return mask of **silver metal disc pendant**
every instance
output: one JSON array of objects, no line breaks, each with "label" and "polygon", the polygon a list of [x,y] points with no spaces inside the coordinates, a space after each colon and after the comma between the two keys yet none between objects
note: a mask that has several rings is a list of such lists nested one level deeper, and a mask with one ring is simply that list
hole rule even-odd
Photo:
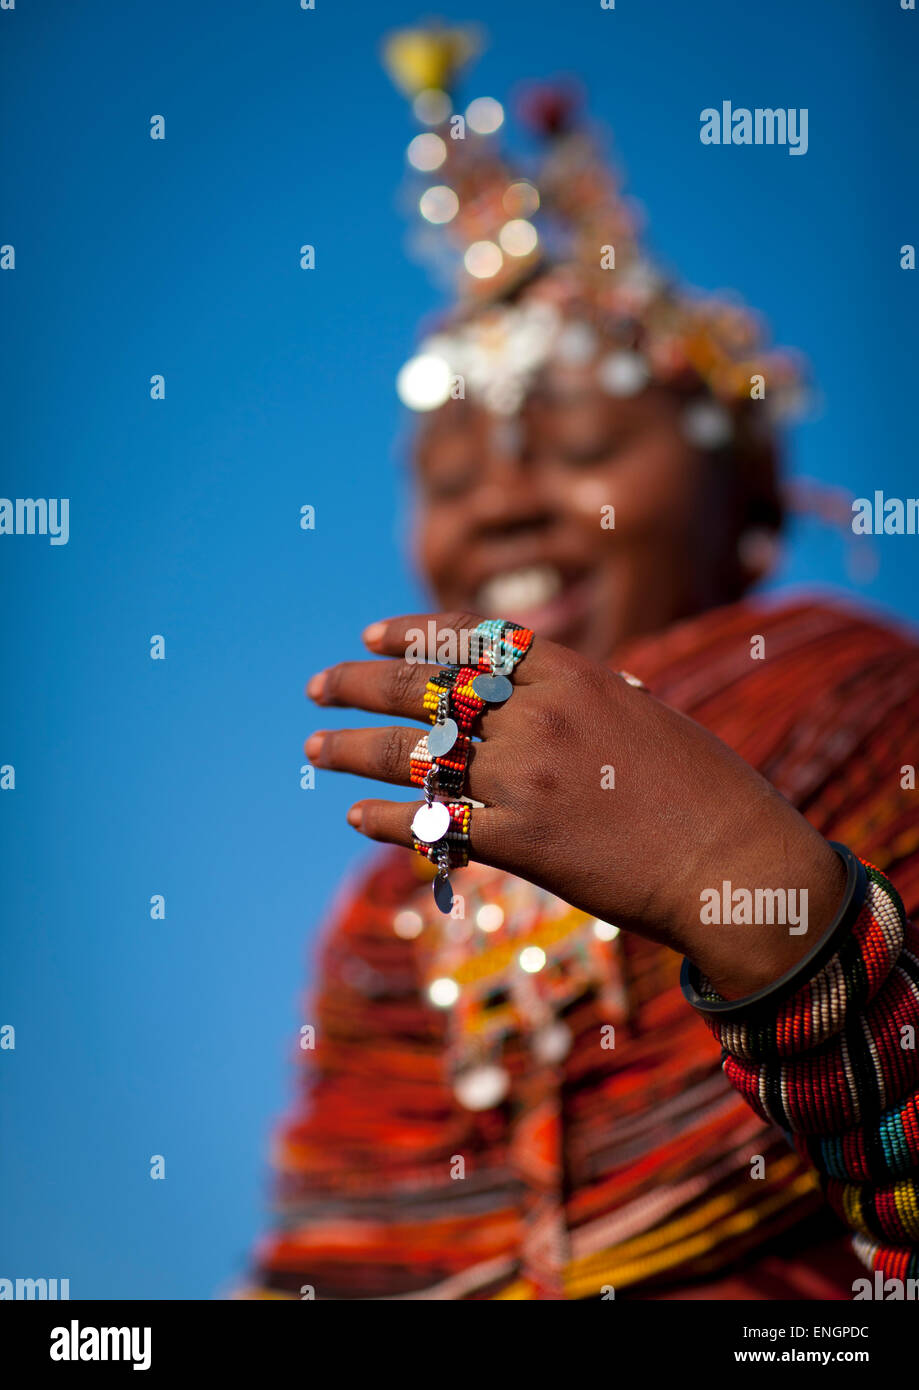
[{"label": "silver metal disc pendant", "polygon": [[428,750],[432,758],[444,757],[454,746],[459,736],[459,730],[455,721],[450,717],[433,726],[427,736],[427,742]]},{"label": "silver metal disc pendant", "polygon": [[452,885],[448,876],[438,874],[433,886],[433,892],[436,905],[442,914],[449,916],[452,912],[454,895]]},{"label": "silver metal disc pendant", "polygon": [[490,704],[503,704],[513,692],[512,682],[506,676],[499,674],[480,674],[473,679],[472,686],[473,690],[481,699]]},{"label": "silver metal disc pendant", "polygon": [[445,803],[436,801],[419,808],[412,821],[412,830],[417,839],[427,844],[433,844],[443,838],[450,826],[450,813]]},{"label": "silver metal disc pendant", "polygon": [[540,1028],[532,1035],[531,1042],[532,1051],[539,1061],[549,1065],[559,1063],[569,1054],[573,1040],[573,1035],[567,1024],[560,1020],[556,1020]]},{"label": "silver metal disc pendant", "polygon": [[474,1067],[460,1074],[456,1079],[454,1086],[454,1093],[458,1101],[464,1108],[474,1111],[480,1111],[490,1109],[499,1104],[506,1096],[510,1088],[510,1075],[505,1069],[496,1065],[487,1064]]}]

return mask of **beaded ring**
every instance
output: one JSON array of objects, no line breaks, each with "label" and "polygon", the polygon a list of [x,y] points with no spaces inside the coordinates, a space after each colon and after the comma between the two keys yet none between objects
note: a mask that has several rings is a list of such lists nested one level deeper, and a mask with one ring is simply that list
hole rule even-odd
[{"label": "beaded ring", "polygon": [[473,667],[462,667],[457,670],[456,679],[450,697],[450,704],[454,719],[461,728],[469,730],[486,707],[487,702],[475,691],[474,682],[480,673],[479,668]]},{"label": "beaded ring", "polygon": [[413,785],[424,787],[432,767],[436,765],[438,792],[458,796],[462,795],[471,742],[468,735],[460,734],[448,752],[435,759],[430,752],[427,734],[421,737],[410,755],[410,780]]},{"label": "beaded ring", "polygon": [[452,907],[452,890],[449,880],[450,866],[463,867],[468,861],[470,808],[467,801],[454,801],[446,804],[433,801],[435,791],[456,797],[462,796],[470,751],[472,726],[488,704],[503,704],[513,691],[508,676],[530,648],[533,632],[506,620],[485,620],[474,629],[476,665],[444,667],[429,679],[422,701],[433,728],[415,744],[410,760],[410,782],[423,788],[426,802],[413,819],[413,848],[439,867],[433,893],[440,909],[448,914]]},{"label": "beaded ring", "polygon": [[436,722],[445,693],[448,696],[455,683],[459,667],[445,667],[440,670],[428,680],[423,699],[423,709],[430,714],[432,723]]},{"label": "beaded ring", "polygon": [[504,620],[484,620],[478,624],[474,631],[489,639],[487,654],[480,663],[480,669],[495,669],[508,676],[526,653],[533,640],[533,632],[512,622]]},{"label": "beaded ring", "polygon": [[440,864],[442,848],[446,846],[450,855],[452,867],[464,867],[468,862],[469,829],[472,809],[467,802],[449,802],[445,804],[450,816],[450,825],[445,835],[434,844],[427,844],[417,839],[413,839],[413,849],[431,862]]}]

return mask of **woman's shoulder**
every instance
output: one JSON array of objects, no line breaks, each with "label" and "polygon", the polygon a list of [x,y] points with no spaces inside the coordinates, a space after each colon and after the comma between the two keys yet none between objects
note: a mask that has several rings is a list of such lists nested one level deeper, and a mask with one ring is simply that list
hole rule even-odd
[{"label": "woman's shoulder", "polygon": [[849,680],[853,672],[914,664],[919,656],[919,635],[906,621],[843,596],[811,596],[774,594],[746,599],[675,624],[662,633],[639,639],[617,654],[615,662],[640,676],[656,694],[686,711],[730,687],[754,699],[760,690],[773,689],[783,680],[803,680],[811,689]]}]

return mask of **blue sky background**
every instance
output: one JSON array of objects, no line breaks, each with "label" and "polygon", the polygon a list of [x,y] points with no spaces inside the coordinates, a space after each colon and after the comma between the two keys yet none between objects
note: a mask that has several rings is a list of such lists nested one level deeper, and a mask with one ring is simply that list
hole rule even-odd
[{"label": "blue sky background", "polygon": [[[237,1276],[264,1217],[268,1128],[286,1103],[310,938],[342,872],[368,853],[343,816],[362,787],[321,773],[314,792],[299,790],[302,739],[316,725],[301,692],[312,671],[359,651],[359,631],[370,619],[427,606],[406,563],[395,373],[412,348],[416,322],[439,302],[422,270],[406,262],[396,194],[413,122],[376,62],[381,33],[419,17],[414,4],[321,1],[308,13],[294,0],[160,0],[156,5],[19,3],[1,14],[3,81],[1,242],[16,245],[16,271],[0,274],[5,343],[0,400],[5,429],[2,495],[71,498],[71,542],[62,548],[36,537],[0,537],[3,624],[0,762],[16,765],[17,790],[0,795],[3,933],[0,1022],[16,1024],[16,1052],[0,1052],[0,1276],[70,1277],[73,1297],[211,1298]],[[916,167],[918,14],[900,11],[899,0],[772,0],[768,8],[721,0],[620,0],[612,13],[593,3],[508,0],[452,17],[485,22],[493,40],[463,93],[504,97],[517,78],[580,73],[649,213],[656,252],[705,289],[731,285],[770,316],[777,339],[807,352],[823,389],[823,409],[793,436],[794,471],[865,493],[916,495],[917,274],[899,270],[900,244],[919,241]],[[703,148],[698,139],[700,110],[723,101],[810,110],[810,152],[799,158],[780,148]],[[841,536],[812,521],[798,527],[780,581],[849,585]],[[915,617],[919,537],[881,540],[878,576],[857,593]],[[149,1180],[150,1155],[166,1156],[167,1181]],[[298,247],[316,245],[317,269],[300,271]],[[166,142],[148,139],[152,114],[166,115]],[[298,529],[302,504],[317,507],[316,532]],[[151,634],[166,636],[167,660],[149,660]],[[166,895],[166,920],[150,921],[151,894]],[[149,400],[149,378],[164,373],[166,401]]]}]

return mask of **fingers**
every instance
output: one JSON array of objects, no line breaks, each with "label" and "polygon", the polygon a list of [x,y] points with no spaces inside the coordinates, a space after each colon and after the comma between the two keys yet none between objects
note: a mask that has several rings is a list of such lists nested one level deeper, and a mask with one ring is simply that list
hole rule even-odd
[{"label": "fingers", "polygon": [[[353,708],[429,723],[423,704],[427,682],[442,668],[403,659],[391,661],[345,662],[329,668],[310,679],[306,693],[317,703],[325,707]],[[486,706],[478,717],[476,732],[486,737],[502,717],[501,706]]]},{"label": "fingers", "polygon": [[382,662],[343,662],[313,676],[307,686],[308,696],[321,706],[352,708],[418,720],[427,720],[422,704],[427,681],[438,671],[435,666],[401,661]]},{"label": "fingers", "polygon": [[[410,757],[423,732],[419,729],[390,727],[316,732],[305,743],[305,754],[316,767],[350,773],[402,786],[412,785],[410,777]],[[480,742],[470,748],[464,792],[473,799],[488,802],[496,755],[489,745]]]},{"label": "fingers", "polygon": [[[348,811],[348,823],[372,840],[383,841],[410,848],[413,842],[411,827],[413,818],[423,802],[400,803],[381,800],[365,800],[357,803]],[[470,819],[469,853],[471,857],[489,863],[498,863],[502,844],[506,847],[508,834],[506,825],[507,813],[496,808],[473,808]]]},{"label": "fingers", "polygon": [[373,623],[364,630],[362,637],[366,646],[377,654],[396,657],[404,656],[408,647],[413,647],[418,658],[441,664],[469,664],[458,660],[458,653],[454,651],[452,661],[446,648],[462,633],[470,634],[482,620],[479,616],[469,613],[457,613],[435,615],[427,614],[397,617]]},{"label": "fingers", "polygon": [[[365,643],[372,652],[391,657],[408,657],[410,661],[434,663],[438,665],[476,665],[483,648],[481,634],[473,634],[481,618],[475,614],[455,612],[435,615],[426,614],[402,616],[371,624],[362,634]],[[515,683],[528,684],[544,676],[547,656],[556,649],[554,644],[539,639],[534,641],[530,650],[515,672]]]}]

